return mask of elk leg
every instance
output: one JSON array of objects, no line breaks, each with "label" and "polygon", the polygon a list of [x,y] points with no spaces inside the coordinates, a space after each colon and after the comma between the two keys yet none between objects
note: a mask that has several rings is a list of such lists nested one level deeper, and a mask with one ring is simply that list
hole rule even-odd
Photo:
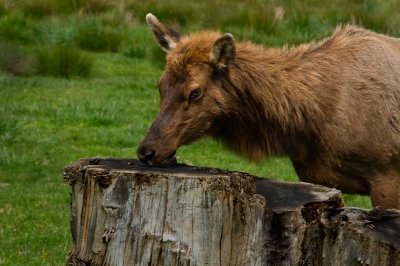
[{"label": "elk leg", "polygon": [[383,209],[400,209],[400,173],[394,170],[389,170],[384,173],[378,173],[375,177],[370,183],[370,192],[372,204],[375,207],[379,207]]}]

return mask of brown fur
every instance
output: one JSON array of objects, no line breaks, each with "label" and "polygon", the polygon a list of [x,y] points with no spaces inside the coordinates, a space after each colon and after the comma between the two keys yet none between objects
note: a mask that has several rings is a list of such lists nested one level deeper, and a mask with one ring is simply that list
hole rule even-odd
[{"label": "brown fur", "polygon": [[[205,135],[210,135],[221,141],[231,150],[254,161],[260,161],[269,156],[289,156],[301,180],[338,188],[347,193],[371,194],[373,205],[385,208],[400,208],[400,40],[350,26],[340,27],[329,37],[317,43],[311,43],[292,48],[272,49],[250,43],[231,43],[234,53],[222,45],[221,54],[229,63],[218,68],[211,54],[218,40],[222,38],[220,33],[212,32],[198,33],[178,39],[168,54],[166,70],[160,82],[161,105],[159,114],[137,152],[143,158],[143,152],[150,149],[154,152],[151,162],[159,163],[172,154],[180,145],[189,143]],[[201,96],[193,100],[189,96],[195,88],[201,89]],[[229,44],[231,38],[225,36],[225,42]]]}]

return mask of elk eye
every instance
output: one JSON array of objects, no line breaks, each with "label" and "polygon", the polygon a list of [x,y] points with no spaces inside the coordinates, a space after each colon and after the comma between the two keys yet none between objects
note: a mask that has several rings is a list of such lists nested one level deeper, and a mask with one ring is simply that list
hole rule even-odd
[{"label": "elk eye", "polygon": [[195,89],[194,89],[190,92],[189,97],[189,101],[198,99],[199,97],[200,99],[201,93],[201,89],[197,88]]}]

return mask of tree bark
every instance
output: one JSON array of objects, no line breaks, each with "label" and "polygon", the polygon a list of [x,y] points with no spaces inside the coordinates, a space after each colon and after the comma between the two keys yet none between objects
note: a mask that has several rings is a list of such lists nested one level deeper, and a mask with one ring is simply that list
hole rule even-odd
[{"label": "tree bark", "polygon": [[73,246],[66,265],[352,265],[359,262],[372,263],[381,260],[393,264],[375,264],[380,265],[399,265],[400,219],[396,216],[400,212],[370,213],[365,210],[342,208],[342,199],[339,191],[321,186],[304,183],[288,183],[259,178],[244,173],[223,171],[218,169],[191,167],[184,165],[165,165],[161,167],[147,167],[132,159],[84,159],[65,168],[65,180],[72,186],[71,223]]}]

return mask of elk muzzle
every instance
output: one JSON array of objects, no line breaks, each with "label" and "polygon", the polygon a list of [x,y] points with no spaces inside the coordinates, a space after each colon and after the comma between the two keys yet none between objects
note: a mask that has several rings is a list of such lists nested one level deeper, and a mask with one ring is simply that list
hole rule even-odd
[{"label": "elk muzzle", "polygon": [[137,155],[140,161],[145,164],[149,164],[153,161],[155,153],[155,150],[149,146],[141,145],[140,145],[137,150]]},{"label": "elk muzzle", "polygon": [[147,145],[142,143],[138,148],[137,151],[137,155],[139,159],[143,164],[154,165],[169,163],[170,163],[174,160],[174,156],[176,152],[175,150],[158,150],[151,146],[152,145]]},{"label": "elk muzzle", "polygon": [[[145,164],[155,165],[167,163],[171,162],[176,152],[177,147],[173,145],[168,145],[171,143],[162,138],[153,138],[150,133],[142,142],[139,146],[137,150],[137,155],[140,161]],[[165,141],[160,141],[163,139]]]}]

